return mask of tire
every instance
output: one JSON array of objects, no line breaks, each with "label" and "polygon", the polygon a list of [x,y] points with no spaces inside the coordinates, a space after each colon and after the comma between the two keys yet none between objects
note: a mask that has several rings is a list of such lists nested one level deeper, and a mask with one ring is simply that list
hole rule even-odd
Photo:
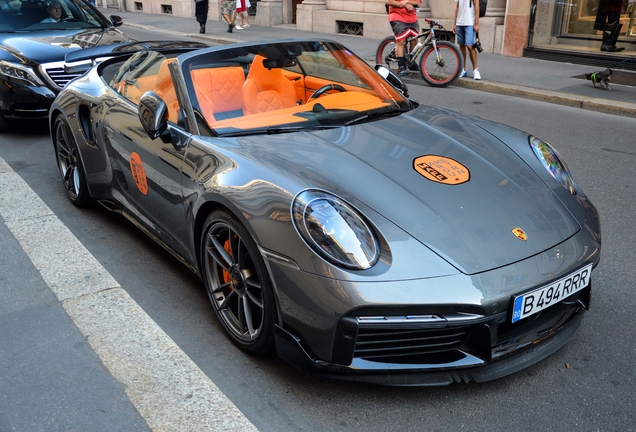
[{"label": "tire", "polygon": [[436,43],[441,62],[436,58],[435,51],[432,45],[427,46],[420,58],[420,72],[424,80],[432,87],[445,87],[450,85],[458,79],[463,67],[463,60],[459,49],[453,44],[449,42],[439,41]]},{"label": "tire", "polygon": [[89,193],[85,175],[78,148],[74,138],[69,128],[64,115],[59,114],[55,120],[53,132],[53,142],[57,163],[63,183],[70,201],[77,207],[87,207],[91,205],[92,199]]},{"label": "tire", "polygon": [[398,64],[397,59],[395,55],[395,46],[396,48],[395,38],[392,36],[388,36],[380,42],[376,52],[376,64],[381,64],[388,67],[393,72],[397,73],[398,69]]},{"label": "tire", "polygon": [[201,243],[201,271],[207,292],[215,312],[224,329],[234,343],[244,351],[254,354],[261,354],[274,350],[274,325],[276,317],[276,311],[271,281],[261,254],[246,228],[230,213],[224,210],[216,210],[211,213],[205,221]]}]

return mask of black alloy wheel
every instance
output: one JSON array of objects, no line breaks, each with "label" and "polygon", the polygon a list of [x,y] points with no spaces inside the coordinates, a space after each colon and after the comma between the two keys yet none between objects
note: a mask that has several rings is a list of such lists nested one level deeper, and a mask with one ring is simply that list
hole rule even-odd
[{"label": "black alloy wheel", "polygon": [[217,316],[234,343],[245,351],[256,354],[272,351],[274,345],[274,324],[276,315],[271,282],[262,257],[255,243],[245,227],[230,212],[218,210],[211,213],[205,222],[201,244],[202,274],[210,300]]},{"label": "black alloy wheel", "polygon": [[68,196],[72,203],[79,207],[86,207],[90,205],[92,201],[88,189],[82,164],[80,159],[78,147],[65,119],[64,115],[60,114],[55,120],[53,138],[56,157],[58,166],[62,180]]}]

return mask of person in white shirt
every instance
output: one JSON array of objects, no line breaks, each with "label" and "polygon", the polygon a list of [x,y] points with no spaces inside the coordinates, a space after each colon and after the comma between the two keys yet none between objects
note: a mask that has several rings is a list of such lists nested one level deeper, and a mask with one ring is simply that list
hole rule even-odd
[{"label": "person in white shirt", "polygon": [[455,0],[457,4],[455,14],[455,18],[453,31],[456,35],[457,42],[460,46],[460,50],[463,56],[464,62],[464,68],[461,73],[460,77],[465,77],[467,74],[466,70],[467,60],[467,51],[473,66],[473,77],[476,81],[481,79],[481,75],[478,68],[477,52],[473,47],[475,40],[475,33],[479,31],[479,0]]},{"label": "person in white shirt", "polygon": [[41,23],[55,23],[60,21],[62,14],[62,8],[60,2],[54,1],[48,5],[46,9],[50,16],[41,21]]}]

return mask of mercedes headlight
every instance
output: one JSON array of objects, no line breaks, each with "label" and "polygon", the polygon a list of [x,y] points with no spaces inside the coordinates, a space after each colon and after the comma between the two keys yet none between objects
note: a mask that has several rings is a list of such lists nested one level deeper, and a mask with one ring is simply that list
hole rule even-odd
[{"label": "mercedes headlight", "polygon": [[549,173],[575,196],[576,193],[573,180],[567,167],[555,149],[546,142],[534,136],[529,136],[529,142],[534,153]]},{"label": "mercedes headlight", "polygon": [[362,270],[370,268],[377,263],[380,255],[379,243],[373,231],[362,215],[352,206],[341,198],[320,190],[307,190],[300,193],[295,199],[292,205],[292,216],[296,229],[305,242],[314,252],[327,261],[339,267],[355,270]]},{"label": "mercedes headlight", "polygon": [[41,81],[30,67],[20,64],[1,60],[0,63],[0,74],[8,78],[16,79],[25,82],[30,85],[35,86],[45,86],[45,84]]}]

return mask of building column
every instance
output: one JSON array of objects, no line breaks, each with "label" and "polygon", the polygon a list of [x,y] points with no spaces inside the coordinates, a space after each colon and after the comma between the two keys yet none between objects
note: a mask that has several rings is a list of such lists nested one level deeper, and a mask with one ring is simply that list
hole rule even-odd
[{"label": "building column", "polygon": [[257,7],[256,24],[260,26],[267,26],[269,27],[281,24],[283,23],[283,5],[282,0],[260,0]]},{"label": "building column", "polygon": [[506,56],[515,57],[522,57],[523,53],[523,49],[527,47],[530,18],[531,4],[531,0],[507,0],[504,29],[502,54]]},{"label": "building column", "polygon": [[296,27],[298,30],[309,31],[313,31],[313,12],[316,10],[323,10],[327,9],[325,0],[305,0],[297,6],[296,21]]}]

